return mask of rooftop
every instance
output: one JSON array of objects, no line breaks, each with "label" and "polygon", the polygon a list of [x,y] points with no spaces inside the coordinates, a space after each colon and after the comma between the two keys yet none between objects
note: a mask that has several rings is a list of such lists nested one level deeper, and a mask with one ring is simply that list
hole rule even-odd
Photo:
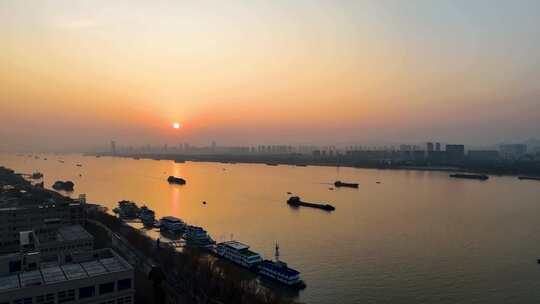
[{"label": "rooftop", "polygon": [[249,246],[240,242],[236,241],[228,241],[221,243],[224,245],[232,248],[235,250],[241,250],[248,249],[249,247]]},{"label": "rooftop", "polygon": [[286,266],[286,264],[280,264],[273,261],[268,260],[264,260],[260,266],[261,268],[265,268],[272,271],[281,273],[286,276],[290,277],[301,274],[300,273],[300,272]]},{"label": "rooftop", "polygon": [[93,236],[81,226],[79,225],[75,225],[71,226],[66,226],[59,228],[58,233],[58,240],[61,241],[71,241],[85,239],[93,239]]},{"label": "rooftop", "polygon": [[79,262],[60,265],[57,263],[44,263],[38,270],[27,271],[0,277],[0,292],[5,292],[14,289],[27,288],[27,287],[51,284],[73,280],[89,278],[105,274],[124,271],[132,269],[130,265],[109,249],[95,251]]}]

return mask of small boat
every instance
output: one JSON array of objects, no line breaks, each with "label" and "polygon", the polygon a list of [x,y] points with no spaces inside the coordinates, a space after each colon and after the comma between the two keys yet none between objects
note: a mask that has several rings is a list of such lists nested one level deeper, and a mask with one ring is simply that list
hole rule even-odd
[{"label": "small boat", "polygon": [[275,261],[269,260],[265,260],[258,265],[259,274],[264,277],[269,278],[284,285],[298,289],[302,289],[306,288],[306,283],[300,278],[300,272],[296,270],[291,268],[284,262],[279,260],[279,246],[280,245],[276,244],[275,251]]},{"label": "small boat", "polygon": [[266,165],[271,166],[278,166],[278,164],[276,163],[266,163]]},{"label": "small boat", "polygon": [[159,224],[160,224],[160,228],[166,231],[174,233],[180,233],[184,231],[186,227],[186,225],[183,221],[178,218],[171,216],[166,216],[161,218]]},{"label": "small boat", "polygon": [[345,187],[354,188],[358,188],[359,184],[357,183],[349,183],[340,181],[336,181],[334,184],[335,187]]},{"label": "small boat", "polygon": [[194,226],[188,225],[184,237],[185,241],[186,239],[186,244],[190,246],[207,247],[211,245],[215,244],[215,242],[202,227]]},{"label": "small boat", "polygon": [[466,174],[458,173],[456,174],[450,174],[449,177],[454,178],[473,179],[482,180],[484,181],[490,178],[486,175],[472,174]]},{"label": "small boat", "polygon": [[58,162],[63,163],[66,161],[60,160],[58,160]]},{"label": "small boat", "polygon": [[47,158],[44,158],[44,160],[47,160]]},{"label": "small boat", "polygon": [[76,164],[77,167],[82,167],[82,164]]},{"label": "small boat", "polygon": [[169,184],[177,184],[182,185],[186,184],[186,181],[184,179],[172,176],[169,176],[167,180]]},{"label": "small boat", "polygon": [[519,176],[518,179],[521,180],[533,180],[540,181],[540,177],[524,176]]},{"label": "small boat", "polygon": [[139,211],[139,217],[144,225],[147,226],[154,226],[156,222],[155,217],[155,212],[147,207],[148,206],[142,206]]}]

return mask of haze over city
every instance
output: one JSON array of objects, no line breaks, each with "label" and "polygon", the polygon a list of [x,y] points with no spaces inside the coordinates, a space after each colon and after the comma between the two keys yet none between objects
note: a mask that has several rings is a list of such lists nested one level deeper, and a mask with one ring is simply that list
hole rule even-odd
[{"label": "haze over city", "polygon": [[[0,150],[59,149],[88,149],[108,144],[112,139],[126,145],[188,142],[206,144],[213,140],[232,145],[270,143],[296,144],[375,143],[421,142],[431,140],[479,145],[522,141],[537,136],[540,129],[540,25],[538,1],[463,1],[456,1],[44,1],[1,1],[0,7]],[[171,127],[176,121],[182,126],[177,129]]]}]

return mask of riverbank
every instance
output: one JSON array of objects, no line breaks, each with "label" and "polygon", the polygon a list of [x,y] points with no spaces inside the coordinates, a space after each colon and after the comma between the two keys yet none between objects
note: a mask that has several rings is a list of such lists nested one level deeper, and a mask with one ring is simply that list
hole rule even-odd
[{"label": "riverbank", "polygon": [[[136,268],[136,277],[147,277],[134,285],[140,289],[136,294],[136,303],[148,303],[149,295],[159,298],[173,299],[174,303],[256,303],[266,304],[283,303],[293,303],[294,301],[260,285],[255,275],[234,265],[217,259],[205,252],[196,248],[185,248],[181,251],[165,244],[157,246],[156,241],[142,231],[107,213],[105,208],[95,204],[85,204],[85,223],[96,239],[96,247],[112,247],[116,250],[131,264]],[[47,197],[56,197],[62,200],[74,202],[73,200],[54,191],[34,186],[12,170],[0,166],[0,191],[19,191],[24,190],[26,203],[38,202]],[[162,274],[162,278],[156,278],[155,274]]]},{"label": "riverbank", "polygon": [[385,162],[369,160],[365,160],[361,161],[352,159],[345,156],[329,158],[307,156],[298,154],[282,155],[188,155],[161,153],[153,153],[149,154],[135,153],[124,153],[120,154],[102,153],[85,153],[84,156],[100,157],[105,156],[138,159],[167,160],[174,161],[178,163],[182,163],[186,161],[197,162],[236,163],[276,165],[306,166],[342,167],[387,170],[407,170],[426,171],[459,172],[486,174],[505,176],[518,176],[523,175],[536,177],[540,177],[540,162],[531,161],[493,162],[477,162],[465,161],[458,165],[433,165],[423,162],[416,164],[411,164],[403,162]]}]

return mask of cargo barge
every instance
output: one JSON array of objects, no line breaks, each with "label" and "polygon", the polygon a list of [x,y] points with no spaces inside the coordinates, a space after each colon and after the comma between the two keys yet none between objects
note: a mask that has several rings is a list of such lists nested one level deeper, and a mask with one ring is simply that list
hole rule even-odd
[{"label": "cargo barge", "polygon": [[298,207],[301,206],[314,208],[321,209],[327,211],[334,211],[335,207],[329,204],[325,204],[311,203],[301,201],[300,197],[296,196],[292,196],[287,200],[287,204],[294,207]]}]

